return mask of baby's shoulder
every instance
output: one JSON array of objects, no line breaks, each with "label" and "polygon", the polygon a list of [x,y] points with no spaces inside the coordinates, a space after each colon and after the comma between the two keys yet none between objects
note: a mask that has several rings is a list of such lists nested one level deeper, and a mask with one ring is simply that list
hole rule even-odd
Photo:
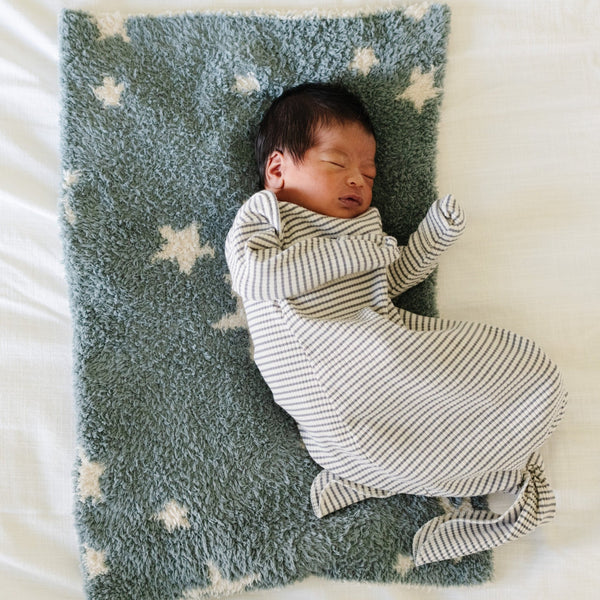
[{"label": "baby's shoulder", "polygon": [[274,193],[267,190],[263,190],[254,194],[246,200],[241,209],[248,211],[256,211],[261,212],[267,209],[271,211],[275,209],[278,213],[278,202]]},{"label": "baby's shoulder", "polygon": [[261,224],[273,226],[278,229],[281,221],[279,210],[278,202],[275,194],[267,190],[263,190],[254,194],[244,202],[238,211],[234,224],[234,226],[241,226],[253,224],[257,225]]}]

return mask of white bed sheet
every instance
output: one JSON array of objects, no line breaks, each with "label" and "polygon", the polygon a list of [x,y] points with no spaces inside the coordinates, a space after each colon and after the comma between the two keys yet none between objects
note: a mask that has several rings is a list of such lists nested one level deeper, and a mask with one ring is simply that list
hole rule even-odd
[{"label": "white bed sheet", "polygon": [[[470,589],[429,589],[330,582],[313,578],[281,590],[247,593],[238,598],[293,599],[441,599],[494,600],[517,595],[522,599],[595,598],[600,580],[600,401],[600,200],[600,4],[594,0],[448,0],[453,16],[439,140],[438,185],[441,193],[453,192],[463,204],[470,218],[466,235],[444,259],[439,274],[439,302],[442,315],[503,325],[537,340],[562,367],[570,392],[570,404],[564,421],[544,450],[547,470],[558,496],[558,518],[528,537],[497,550],[495,582]],[[71,328],[56,214],[60,191],[57,21],[60,7],[139,13],[211,8],[310,8],[309,2],[228,2],[116,0],[0,0],[0,597],[24,600],[82,600],[83,590],[71,513],[73,499],[71,477],[75,446],[74,411],[71,389]],[[353,8],[361,2],[325,2],[323,6]]]}]

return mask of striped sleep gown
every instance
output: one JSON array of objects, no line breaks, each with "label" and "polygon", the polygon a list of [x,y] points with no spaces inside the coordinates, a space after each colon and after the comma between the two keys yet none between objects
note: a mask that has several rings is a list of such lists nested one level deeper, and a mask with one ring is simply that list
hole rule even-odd
[{"label": "striped sleep gown", "polygon": [[404,248],[383,233],[379,212],[374,207],[352,220],[325,216],[291,203],[278,202],[273,193],[265,191],[253,195],[240,209],[226,240],[226,254],[234,291],[243,298],[258,367],[272,391],[275,401],[295,419],[309,454],[323,468],[311,487],[312,508],[319,517],[363,499],[401,494],[460,497],[507,491],[517,494],[514,503],[504,514],[460,508],[427,522],[413,539],[413,559],[416,565],[471,554],[520,537],[554,516],[555,502],[537,450],[552,432],[562,416],[566,395],[558,369],[535,343],[511,332],[488,325],[423,317],[395,307],[391,299],[424,279],[434,270],[439,256],[465,228],[462,211],[450,195],[434,203]]}]

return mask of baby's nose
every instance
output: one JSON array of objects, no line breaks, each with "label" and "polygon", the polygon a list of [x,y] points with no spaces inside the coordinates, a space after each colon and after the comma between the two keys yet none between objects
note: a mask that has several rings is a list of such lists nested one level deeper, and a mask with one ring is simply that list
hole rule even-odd
[{"label": "baby's nose", "polygon": [[360,171],[354,171],[349,174],[348,179],[348,184],[356,186],[360,186],[364,185],[364,178]]}]

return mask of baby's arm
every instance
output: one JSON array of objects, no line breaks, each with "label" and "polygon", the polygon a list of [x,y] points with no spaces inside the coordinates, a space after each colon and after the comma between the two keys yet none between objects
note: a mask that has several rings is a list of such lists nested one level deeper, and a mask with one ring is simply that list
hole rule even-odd
[{"label": "baby's arm", "polygon": [[465,225],[465,218],[463,210],[452,196],[448,195],[432,204],[425,217],[416,230],[410,237],[407,246],[402,249],[399,259],[388,267],[388,280],[391,297],[395,297],[424,280],[436,267],[440,256],[463,232]]},{"label": "baby's arm", "polygon": [[393,238],[380,235],[374,235],[360,238],[348,237],[333,238],[321,237],[305,238],[285,249],[282,247],[280,218],[276,199],[272,194],[263,192],[254,196],[241,208],[227,237],[226,246],[226,256],[232,279],[233,290],[246,300],[278,300],[295,297],[320,287],[336,279],[355,273],[386,267],[399,257],[399,250]]}]

